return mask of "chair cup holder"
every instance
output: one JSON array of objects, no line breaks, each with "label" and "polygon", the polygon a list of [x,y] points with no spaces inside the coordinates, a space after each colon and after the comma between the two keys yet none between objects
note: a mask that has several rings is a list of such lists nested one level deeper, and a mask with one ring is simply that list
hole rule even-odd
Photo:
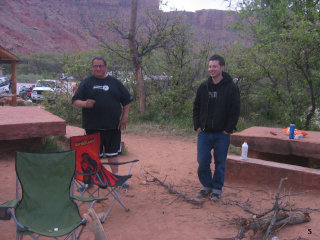
[{"label": "chair cup holder", "polygon": [[0,219],[3,220],[9,220],[11,219],[11,215],[8,210],[10,208],[5,207],[1,207],[0,210]]}]

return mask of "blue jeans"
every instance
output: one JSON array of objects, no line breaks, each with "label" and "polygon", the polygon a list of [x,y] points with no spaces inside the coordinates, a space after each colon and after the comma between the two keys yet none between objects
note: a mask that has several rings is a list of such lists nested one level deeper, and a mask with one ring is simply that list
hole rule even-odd
[{"label": "blue jeans", "polygon": [[[213,133],[207,132],[201,132],[198,134],[197,145],[197,158],[199,166],[198,167],[198,176],[201,183],[204,188],[208,188],[213,189],[212,192],[218,194],[222,194],[222,188],[224,184],[225,172],[225,165],[229,147],[230,143],[230,135],[226,134],[223,132],[217,132]],[[215,168],[213,176],[210,166],[212,159],[211,150],[214,149],[214,160]]]}]

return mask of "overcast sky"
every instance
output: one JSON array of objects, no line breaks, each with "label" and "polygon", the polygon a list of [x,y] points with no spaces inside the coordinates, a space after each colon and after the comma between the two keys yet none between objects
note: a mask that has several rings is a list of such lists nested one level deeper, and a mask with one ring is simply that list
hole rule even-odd
[{"label": "overcast sky", "polygon": [[167,6],[160,7],[161,9],[165,11],[176,10],[176,9],[181,11],[185,10],[186,11],[193,11],[193,12],[197,10],[208,9],[228,10],[228,3],[223,0],[163,0],[163,2],[168,2]]}]

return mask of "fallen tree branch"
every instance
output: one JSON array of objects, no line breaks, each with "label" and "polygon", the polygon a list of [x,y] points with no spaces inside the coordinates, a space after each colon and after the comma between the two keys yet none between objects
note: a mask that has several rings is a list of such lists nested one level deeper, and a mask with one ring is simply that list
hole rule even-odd
[{"label": "fallen tree branch", "polygon": [[300,192],[288,194],[283,194],[285,195],[280,196],[280,198],[291,197],[291,196],[295,196],[307,193],[309,193],[309,191],[303,191],[305,192]]},{"label": "fallen tree branch", "polygon": [[241,239],[242,238],[244,237],[244,233],[252,229],[255,235],[258,232],[267,233],[273,220],[274,220],[274,221],[269,237],[271,233],[278,229],[282,228],[283,226],[290,225],[301,224],[299,223],[309,222],[311,219],[309,214],[307,213],[302,213],[300,212],[296,213],[290,212],[288,213],[283,211],[279,211],[276,215],[276,220],[273,219],[274,215],[272,216],[267,217],[258,219],[252,218],[245,218],[241,220],[241,224],[239,233],[238,233],[237,237]]},{"label": "fallen tree branch", "polygon": [[158,178],[154,176],[150,173],[148,171],[144,170],[146,174],[150,175],[156,183],[157,182],[161,184],[159,185],[166,187],[169,191],[170,194],[177,194],[183,198],[186,201],[190,203],[198,206],[202,206],[204,202],[192,199],[191,199],[185,194],[181,192],[174,189],[172,185],[165,184],[164,181],[159,180]]},{"label": "fallen tree branch", "polygon": [[259,214],[249,209],[246,203],[248,203],[249,199],[244,203],[242,203],[238,201],[234,201],[222,202],[224,204],[234,205],[239,207],[243,209],[246,212],[254,216],[254,218],[259,218],[263,217],[268,214],[272,212],[275,209],[273,208],[268,210],[264,212]]},{"label": "fallen tree branch", "polygon": [[170,205],[178,199],[180,198],[180,195],[179,195],[169,203],[167,205],[169,206]]},{"label": "fallen tree branch", "polygon": [[281,208],[285,211],[295,211],[306,212],[310,212],[315,211],[320,212],[320,209],[318,208],[293,208],[289,209],[285,208]]},{"label": "fallen tree branch", "polygon": [[277,191],[275,202],[273,207],[274,211],[274,214],[272,218],[265,234],[262,240],[266,240],[272,233],[274,226],[277,220],[277,216],[280,209],[279,208],[279,202],[281,189],[284,181],[288,179],[286,178],[282,178],[280,181],[280,183],[278,189],[278,193]]},{"label": "fallen tree branch", "polygon": [[[306,210],[303,212],[294,212],[293,209],[288,209],[286,203],[280,203],[280,200],[284,197],[280,195],[283,183],[288,178],[282,178],[278,187],[278,190],[276,194],[274,204],[272,208],[262,213],[257,214],[248,208],[248,200],[244,203],[233,201],[230,203],[240,207],[245,211],[253,215],[251,218],[241,218],[236,222],[240,227],[237,236],[230,239],[241,239],[245,238],[246,232],[253,230],[254,235],[258,232],[264,234],[262,239],[265,240],[269,238],[274,232],[274,231],[279,230],[285,226],[298,224],[311,221],[311,220],[308,209],[298,209],[301,210]],[[287,194],[283,196],[291,196],[294,194]],[[273,212],[272,216],[269,214]]]}]

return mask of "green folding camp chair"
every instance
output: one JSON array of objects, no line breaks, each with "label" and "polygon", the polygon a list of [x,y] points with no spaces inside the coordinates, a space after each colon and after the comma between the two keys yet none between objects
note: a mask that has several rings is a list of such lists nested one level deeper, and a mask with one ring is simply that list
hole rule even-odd
[{"label": "green folding camp chair", "polygon": [[[69,151],[54,153],[38,153],[16,152],[16,159],[15,166],[17,178],[16,189],[16,199],[12,200],[0,205],[0,219],[8,220],[12,216],[17,227],[17,239],[21,239],[26,235],[31,235],[32,239],[37,239],[41,236],[53,237],[57,239],[61,237],[65,239],[77,239],[78,234],[76,230],[80,227],[78,231],[80,233],[86,220],[81,217],[77,206],[70,197],[70,188],[75,170],[75,151]],[[19,181],[22,195],[19,199]]]}]

